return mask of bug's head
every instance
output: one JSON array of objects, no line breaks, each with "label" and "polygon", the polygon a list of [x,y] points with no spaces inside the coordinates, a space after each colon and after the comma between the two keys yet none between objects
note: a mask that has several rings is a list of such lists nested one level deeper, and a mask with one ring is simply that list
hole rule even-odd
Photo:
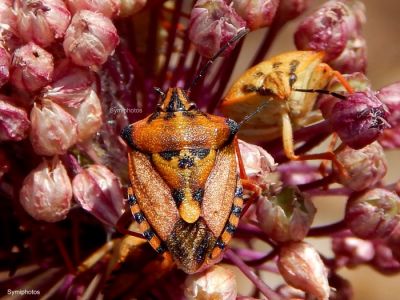
[{"label": "bug's head", "polygon": [[186,111],[197,110],[196,104],[190,101],[187,95],[183,89],[179,88],[169,88],[166,94],[160,94],[163,98],[161,103],[158,106],[157,110],[164,112],[173,112]]}]

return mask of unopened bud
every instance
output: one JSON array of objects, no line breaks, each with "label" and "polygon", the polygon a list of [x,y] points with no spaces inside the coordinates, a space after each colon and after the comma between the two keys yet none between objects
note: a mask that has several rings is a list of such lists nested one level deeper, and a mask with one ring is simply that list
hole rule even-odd
[{"label": "unopened bud", "polygon": [[50,100],[43,98],[41,106],[35,103],[33,109],[32,107],[30,118],[32,125],[30,136],[31,142],[35,152],[40,155],[47,155],[49,156],[59,154],[64,154],[70,147],[76,143],[77,139],[77,124],[75,119],[71,115],[58,105]]},{"label": "unopened bud", "polygon": [[42,47],[46,47],[53,43],[57,39],[62,38],[68,26],[71,17],[70,13],[62,0],[16,0],[15,5],[18,17],[18,28],[19,34],[25,42],[33,42]]},{"label": "unopened bud", "polygon": [[105,17],[112,18],[118,15],[120,6],[120,0],[66,0],[67,5],[70,11],[74,14],[81,10],[88,10],[100,13],[104,15]]},{"label": "unopened bud", "polygon": [[302,242],[294,242],[281,246],[279,254],[278,267],[281,274],[287,283],[297,288],[309,293],[322,300],[328,300],[330,291],[327,275],[328,275],[325,266],[317,252],[313,247],[306,243]]},{"label": "unopened bud", "polygon": [[0,1],[0,47],[2,46],[11,53],[15,50],[16,47],[20,46],[20,42],[17,36],[17,17],[13,8],[13,1]]},{"label": "unopened bud", "polygon": [[347,147],[337,153],[336,157],[348,174],[344,174],[337,170],[336,166],[332,167],[340,183],[349,188],[355,191],[361,191],[374,186],[381,181],[382,178],[386,175],[387,169],[387,163],[383,149],[378,142],[375,142],[359,150],[355,150]]},{"label": "unopened bud", "polygon": [[[200,54],[205,57],[211,57],[226,43],[237,34],[240,30],[246,26],[246,22],[236,13],[232,6],[223,0],[198,0],[191,12],[190,21],[189,38],[196,47]],[[225,51],[225,55],[230,51]]]},{"label": "unopened bud", "polygon": [[231,300],[235,300],[237,295],[237,286],[234,273],[228,269],[222,267],[217,265],[215,265],[200,273],[192,274],[188,276],[185,282],[185,289],[184,291],[186,299],[190,300],[199,299],[212,299]]},{"label": "unopened bud", "polygon": [[236,11],[246,22],[248,27],[253,30],[271,25],[279,4],[279,0],[233,0],[233,6]]},{"label": "unopened bud", "polygon": [[361,194],[357,193],[350,197],[347,203],[345,215],[346,222],[353,233],[357,236],[364,239],[377,238],[383,238],[388,236],[399,223],[400,219],[400,198],[395,194],[387,190],[379,188],[375,188]]},{"label": "unopened bud", "polygon": [[345,47],[340,55],[329,63],[334,69],[342,73],[348,73],[360,72],[365,73],[367,66],[367,46],[365,38],[360,35],[356,37],[348,40]]},{"label": "unopened bud", "polygon": [[43,161],[40,165],[30,172],[24,181],[20,193],[20,202],[24,208],[34,219],[50,222],[56,222],[65,219],[71,206],[72,192],[71,184],[65,168],[61,162],[56,156],[50,161]]},{"label": "unopened bud", "polygon": [[24,110],[15,106],[11,103],[10,99],[0,94],[0,141],[6,141],[8,140],[19,141],[27,137],[30,124],[27,114]]},{"label": "unopened bud", "polygon": [[278,242],[296,241],[300,241],[306,237],[314,218],[316,211],[316,209],[312,202],[303,194],[297,189],[293,187],[285,187],[279,194],[268,199],[261,197],[257,203],[257,216],[261,229],[272,239]]},{"label": "unopened bud", "polygon": [[8,51],[0,44],[0,88],[9,80],[9,76],[11,60],[11,57]]},{"label": "unopened bud", "polygon": [[124,206],[124,198],[119,180],[109,169],[101,165],[91,165],[75,176],[72,182],[74,198],[80,203],[82,207],[102,222],[108,225],[115,226],[120,216],[122,215]]},{"label": "unopened bud", "polygon": [[76,64],[82,66],[86,66],[101,65],[105,63],[109,55],[112,54],[119,42],[117,31],[110,19],[105,17],[101,14],[86,10],[82,10],[75,14],[72,19],[71,23],[67,30],[63,44],[65,54]]},{"label": "unopened bud", "polygon": [[53,57],[50,53],[33,43],[28,43],[15,51],[13,56],[11,70],[11,76],[10,80],[13,85],[22,90],[29,92],[34,92],[42,88],[52,80],[53,72],[54,68]]}]

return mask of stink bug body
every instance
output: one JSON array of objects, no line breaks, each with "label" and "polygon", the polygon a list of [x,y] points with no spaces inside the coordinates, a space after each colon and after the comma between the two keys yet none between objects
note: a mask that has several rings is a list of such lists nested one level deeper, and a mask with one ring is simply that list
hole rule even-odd
[{"label": "stink bug body", "polygon": [[235,121],[225,118],[204,113],[198,110],[196,106],[190,102],[184,90],[171,87],[163,97],[161,105],[152,115],[125,128],[122,135],[130,147],[129,158],[129,174],[132,186],[128,190],[128,199],[133,214],[144,236],[158,253],[170,254],[181,269],[188,273],[193,273],[217,260],[237,226],[243,203],[241,183],[237,173],[234,140],[238,127]]}]

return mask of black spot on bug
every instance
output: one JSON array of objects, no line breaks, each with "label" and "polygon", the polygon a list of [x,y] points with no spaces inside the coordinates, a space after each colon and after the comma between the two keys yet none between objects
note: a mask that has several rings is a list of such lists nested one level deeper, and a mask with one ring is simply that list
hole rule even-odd
[{"label": "black spot on bug", "polygon": [[260,72],[256,72],[254,75],[255,78],[259,78],[265,76],[265,74],[263,72],[259,71]]},{"label": "black spot on bug", "polygon": [[257,90],[258,94],[262,95],[263,96],[269,96],[273,95],[273,91],[271,89],[263,87],[264,86],[259,87]]},{"label": "black spot on bug", "polygon": [[164,252],[168,249],[164,246],[166,245],[161,245],[156,249],[154,250],[159,254],[165,253]]},{"label": "black spot on bug", "polygon": [[216,246],[221,249],[224,249],[226,245],[225,244],[219,237],[218,240],[216,242]]},{"label": "black spot on bug", "polygon": [[202,263],[200,262],[204,261],[207,251],[208,250],[211,238],[210,234],[208,234],[204,236],[197,248],[195,250],[195,258],[197,263]]},{"label": "black spot on bug", "polygon": [[183,157],[179,159],[178,166],[179,168],[184,169],[190,168],[193,167],[194,163],[194,158],[192,157],[187,156],[183,156]]},{"label": "black spot on bug", "polygon": [[257,87],[251,84],[245,84],[244,86],[243,84],[242,91],[244,93],[250,93],[255,92],[259,89]]},{"label": "black spot on bug", "polygon": [[185,109],[185,108],[181,100],[177,91],[178,90],[174,88],[172,91],[171,97],[169,102],[166,108],[166,112],[171,112],[184,111]]},{"label": "black spot on bug", "polygon": [[229,222],[227,223],[225,228],[228,233],[233,234],[236,230],[236,226],[235,226]]},{"label": "black spot on bug", "polygon": [[236,187],[236,188],[234,196],[240,198],[244,197],[243,196],[243,188],[241,187]]},{"label": "black spot on bug", "polygon": [[137,212],[139,213],[135,213],[133,216],[135,220],[138,224],[141,224],[145,219],[145,218],[142,212]]},{"label": "black spot on bug", "polygon": [[289,86],[292,87],[293,85],[297,80],[297,75],[295,73],[291,73],[289,76]]},{"label": "black spot on bug", "polygon": [[135,196],[130,194],[129,193],[127,201],[128,205],[133,206],[133,205],[137,204],[137,200]]},{"label": "black spot on bug", "polygon": [[282,64],[282,62],[277,62],[273,64],[273,68],[275,69],[279,68]]},{"label": "black spot on bug", "polygon": [[178,156],[179,156],[180,151],[178,150],[174,150],[170,151],[164,151],[159,153],[160,156],[164,159],[168,161],[170,161],[173,157]]},{"label": "black spot on bug", "polygon": [[152,231],[154,230],[149,229],[143,232],[143,234],[144,238],[148,241],[150,241],[155,235],[156,234]]},{"label": "black spot on bug", "polygon": [[164,117],[164,120],[169,120],[173,118],[174,116],[175,118],[175,114],[172,112],[167,112]]},{"label": "black spot on bug", "polygon": [[137,148],[134,143],[132,137],[133,129],[132,125],[129,125],[122,129],[122,130],[120,135],[123,139],[131,148],[135,149]]},{"label": "black spot on bug", "polygon": [[185,196],[183,190],[179,189],[174,189],[172,192],[172,196],[177,206],[178,208],[179,206],[182,202]]},{"label": "black spot on bug", "polygon": [[232,215],[233,214],[238,217],[240,217],[242,210],[242,208],[238,206],[234,205],[232,207],[231,213],[232,211]]},{"label": "black spot on bug", "polygon": [[190,153],[194,156],[200,159],[203,159],[209,155],[210,151],[210,149],[190,149]]},{"label": "black spot on bug", "polygon": [[294,73],[295,72],[297,68],[300,63],[298,60],[295,60],[291,61],[289,65],[290,67],[290,73]]},{"label": "black spot on bug", "polygon": [[195,201],[200,202],[203,200],[204,190],[205,189],[200,188],[198,189],[197,190],[193,192],[192,196]]},{"label": "black spot on bug", "polygon": [[161,112],[157,111],[155,112],[151,115],[150,116],[147,120],[147,124],[149,124],[154,120],[159,117],[160,113]]},{"label": "black spot on bug", "polygon": [[187,111],[183,111],[182,115],[189,118],[193,119],[196,115],[195,113]]},{"label": "black spot on bug", "polygon": [[228,126],[230,131],[230,135],[228,141],[229,142],[233,139],[235,135],[238,131],[239,130],[239,126],[234,120],[230,119],[226,119],[225,122]]}]

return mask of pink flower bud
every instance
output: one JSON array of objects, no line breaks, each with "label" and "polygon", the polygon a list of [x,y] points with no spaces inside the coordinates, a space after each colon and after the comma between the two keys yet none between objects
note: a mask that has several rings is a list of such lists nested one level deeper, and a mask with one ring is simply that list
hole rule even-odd
[{"label": "pink flower bud", "polygon": [[91,90],[91,91],[87,97],[80,105],[78,108],[66,108],[75,118],[77,123],[78,141],[81,142],[86,140],[92,136],[99,130],[102,124],[102,110],[100,101],[95,91]]},{"label": "pink flower bud", "polygon": [[71,58],[74,63],[78,65],[85,66],[99,65],[103,64],[115,49],[119,42],[117,31],[111,20],[105,17],[101,14],[86,10],[82,10],[74,15],[65,35],[63,46],[66,55]]},{"label": "pink flower bud", "polygon": [[80,203],[82,207],[102,222],[109,225],[114,226],[123,212],[124,206],[124,198],[119,180],[109,169],[101,165],[91,165],[73,178],[72,182],[73,192],[76,201]]},{"label": "pink flower bud", "polygon": [[289,21],[298,17],[299,16],[309,7],[311,0],[280,0],[279,2],[278,13],[277,18],[278,16],[281,21]]},{"label": "pink flower bud", "polygon": [[20,202],[26,211],[35,219],[50,222],[56,222],[65,219],[71,206],[72,192],[71,184],[65,168],[61,162],[56,156],[50,161],[43,161],[38,167],[31,171],[24,181],[20,194]]},{"label": "pink flower bud", "polygon": [[54,66],[53,61],[53,56],[42,48],[33,43],[28,43],[14,52],[11,69],[11,76],[10,80],[13,85],[22,90],[30,92],[35,92],[44,86],[52,80]]},{"label": "pink flower bud", "polygon": [[246,173],[250,177],[254,177],[266,175],[274,171],[275,171],[277,165],[272,157],[266,150],[259,146],[247,143],[241,140],[238,140],[242,161],[243,161]]},{"label": "pink flower bud", "polygon": [[77,124],[75,119],[60,106],[48,99],[42,99],[42,106],[35,103],[30,115],[30,118],[32,125],[30,136],[32,145],[36,153],[40,155],[47,155],[49,156],[59,154],[64,154],[70,147],[76,143],[77,139]]},{"label": "pink flower bud", "polygon": [[293,161],[278,166],[278,171],[280,176],[280,180],[283,184],[287,186],[289,185],[293,186],[308,183],[312,181],[316,180],[320,178],[320,172],[316,167],[309,164],[305,162],[297,161]]},{"label": "pink flower bud", "polygon": [[1,1],[0,4],[0,42],[2,46],[12,53],[15,49],[18,43],[17,30],[17,17],[12,7],[13,6],[12,1]]},{"label": "pink flower bud", "polygon": [[334,69],[342,73],[349,73],[360,72],[365,73],[367,66],[367,46],[365,38],[360,35],[356,37],[348,40],[344,49],[340,55],[329,63]]},{"label": "pink flower bud", "polygon": [[336,166],[333,166],[334,170],[339,182],[345,186],[355,191],[360,191],[374,186],[381,181],[382,178],[386,175],[387,169],[387,163],[383,149],[377,142],[375,142],[359,150],[355,150],[348,147],[337,153],[337,158],[339,162],[341,162],[348,175],[346,176],[337,170]]},{"label": "pink flower bud", "polygon": [[233,6],[236,11],[246,22],[248,27],[253,30],[271,25],[279,4],[279,0],[233,0]]},{"label": "pink flower bud", "polygon": [[328,300],[330,291],[327,276],[328,275],[325,267],[320,257],[315,249],[307,243],[301,242],[294,242],[281,246],[279,254],[278,267],[281,274],[287,283],[297,288],[309,293],[322,300]]},{"label": "pink flower bud", "polygon": [[399,223],[400,219],[400,198],[395,194],[387,190],[379,188],[375,188],[361,194],[357,193],[350,197],[347,203],[345,215],[346,222],[353,233],[357,236],[364,239],[375,238],[380,238],[387,237]]},{"label": "pink flower bud", "polygon": [[113,18],[119,14],[120,4],[120,0],[66,0],[69,10],[74,14],[82,10],[87,10],[100,13],[109,18]]},{"label": "pink flower bud", "polygon": [[396,258],[393,251],[388,245],[385,240],[374,240],[375,252],[375,256],[373,260],[370,265],[376,270],[381,273],[386,275],[397,274],[400,270],[400,262]]},{"label": "pink flower bud", "polygon": [[356,92],[347,96],[345,100],[337,102],[333,107],[329,119],[328,119],[333,129],[339,136],[344,143],[354,149],[360,149],[375,141],[383,131],[383,130],[389,126],[386,120],[388,116],[387,108],[376,96],[373,92],[368,91],[364,92]]},{"label": "pink flower bud", "polygon": [[202,272],[194,274],[189,275],[185,282],[185,287],[184,291],[186,299],[190,300],[199,299],[212,299],[235,300],[237,295],[237,285],[234,273],[230,270],[217,265],[215,265]]},{"label": "pink flower bud", "polygon": [[95,77],[92,71],[87,67],[76,66],[68,60],[63,60],[55,69],[53,82],[48,86],[45,87],[42,95],[43,98],[49,99],[61,105],[69,107],[77,108],[91,93],[94,87],[95,81]]},{"label": "pink flower bud", "polygon": [[16,0],[15,5],[18,17],[18,30],[20,35],[25,42],[33,42],[42,47],[46,47],[53,43],[57,39],[62,38],[69,24],[71,16],[63,1],[61,0]]},{"label": "pink flower bud", "polygon": [[24,110],[13,105],[11,103],[10,99],[4,96],[0,95],[0,141],[6,141],[8,140],[19,141],[27,137],[30,124],[27,114]]},{"label": "pink flower bud", "polygon": [[9,77],[9,72],[11,61],[11,57],[8,51],[0,44],[0,88],[8,81]]},{"label": "pink flower bud", "polygon": [[387,106],[390,113],[387,120],[391,127],[384,130],[383,134],[380,136],[379,141],[385,148],[395,148],[400,147],[400,81],[399,81],[380,89],[377,95],[380,100]]},{"label": "pink flower bud", "polygon": [[[228,4],[223,0],[198,0],[191,12],[190,21],[189,38],[196,47],[198,52],[205,57],[212,57],[219,49],[242,29],[246,26],[246,22],[235,12],[232,6]],[[225,51],[225,55],[230,51]]]},{"label": "pink flower bud", "polygon": [[279,194],[268,199],[264,197],[260,198],[257,203],[257,217],[261,229],[272,239],[278,242],[296,241],[300,241],[306,237],[314,218],[316,211],[315,207],[309,198],[305,197],[299,190],[293,187],[285,187]]},{"label": "pink flower bud", "polygon": [[147,0],[120,0],[120,17],[126,17],[131,16],[143,9],[147,2]]}]

